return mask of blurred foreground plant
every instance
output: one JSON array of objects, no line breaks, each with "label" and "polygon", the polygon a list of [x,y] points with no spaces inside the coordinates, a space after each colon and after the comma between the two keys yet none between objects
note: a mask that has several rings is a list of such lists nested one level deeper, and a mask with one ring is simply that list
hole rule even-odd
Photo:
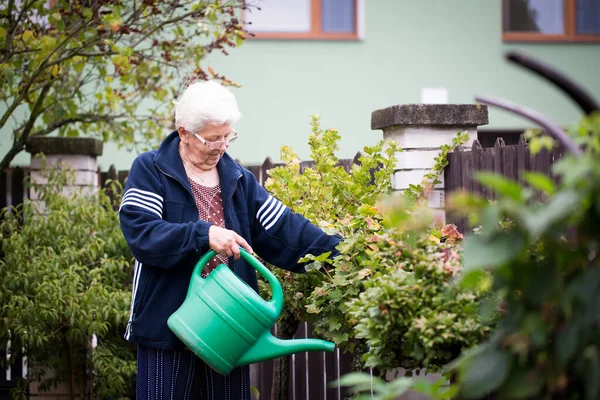
[{"label": "blurred foreground plant", "polygon": [[[480,174],[479,180],[497,192],[496,202],[491,203],[471,195],[455,199],[455,203],[468,207],[482,227],[478,234],[467,237],[464,242],[464,256],[465,280],[476,286],[491,271],[494,276],[493,291],[502,298],[504,313],[489,341],[463,354],[453,365],[463,399],[484,398],[489,392],[502,399],[600,399],[600,267],[598,253],[600,249],[600,145],[600,115],[596,114],[584,119],[573,133],[585,150],[581,157],[567,156],[553,165],[553,177],[530,172],[524,176],[527,186],[494,175]],[[546,200],[540,204],[536,192]]]}]

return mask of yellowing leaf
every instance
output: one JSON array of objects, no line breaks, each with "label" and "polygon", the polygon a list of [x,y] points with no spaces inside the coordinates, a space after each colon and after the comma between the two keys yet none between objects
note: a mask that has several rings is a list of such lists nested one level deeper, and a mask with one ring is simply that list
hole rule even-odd
[{"label": "yellowing leaf", "polygon": [[110,21],[110,27],[113,32],[118,32],[120,29],[122,25],[122,20],[120,19],[114,19]]},{"label": "yellowing leaf", "polygon": [[430,235],[429,238],[431,241],[438,243],[440,242],[440,239],[433,235]]},{"label": "yellowing leaf", "polygon": [[41,36],[42,48],[45,51],[51,50],[55,47],[56,43],[56,39],[53,37],[44,35],[46,36]]},{"label": "yellowing leaf", "polygon": [[52,76],[54,77],[59,74],[60,70],[60,68],[58,64],[55,64],[52,69],[51,72]]},{"label": "yellowing leaf", "polygon": [[211,66],[208,66],[208,70],[210,74],[214,76],[215,74],[215,72]]},{"label": "yellowing leaf", "polygon": [[359,279],[363,279],[367,276],[371,275],[371,270],[367,269],[363,269],[358,273]]},{"label": "yellowing leaf", "polygon": [[29,30],[27,30],[23,33],[22,37],[24,41],[27,41],[33,37],[34,37],[34,35],[33,31]]}]

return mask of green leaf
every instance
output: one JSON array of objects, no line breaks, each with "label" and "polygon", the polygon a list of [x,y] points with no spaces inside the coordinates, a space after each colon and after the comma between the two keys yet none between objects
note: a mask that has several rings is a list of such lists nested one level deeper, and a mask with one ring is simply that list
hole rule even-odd
[{"label": "green leaf", "polygon": [[539,375],[539,374],[534,371],[515,370],[511,375],[503,386],[501,392],[502,398],[513,399],[521,399],[534,398],[534,396],[538,394],[543,384],[543,381]]},{"label": "green leaf", "polygon": [[562,176],[563,185],[571,186],[580,181],[584,180],[592,168],[597,165],[593,155],[585,154],[576,158],[572,156],[567,156],[562,159],[553,165],[552,169],[554,173]]},{"label": "green leaf", "polygon": [[600,375],[600,357],[598,349],[596,346],[589,346],[584,351],[584,374],[583,374],[585,385],[585,400],[597,400],[600,396],[600,381],[598,378]]},{"label": "green leaf", "polygon": [[495,205],[491,204],[483,209],[481,216],[481,224],[483,228],[480,234],[484,237],[489,237],[495,234],[497,231],[499,223],[502,217],[502,209]]},{"label": "green leaf", "polygon": [[527,226],[532,236],[537,237],[544,233],[553,225],[561,220],[566,218],[571,215],[579,209],[581,200],[581,195],[575,191],[570,190],[566,191],[560,192],[551,198],[545,207],[544,207],[526,219]]},{"label": "green leaf", "polygon": [[523,201],[523,196],[522,187],[516,182],[508,179],[502,176],[491,173],[484,172],[480,172],[475,175],[475,179],[482,184],[490,187],[497,193],[510,198],[519,202]]},{"label": "green leaf", "polygon": [[554,183],[551,178],[544,174],[538,172],[524,171],[523,176],[524,180],[528,183],[534,188],[548,195],[552,195],[555,191],[555,187]]},{"label": "green leaf", "polygon": [[334,387],[338,385],[346,387],[352,387],[356,390],[360,391],[369,390],[372,388],[381,388],[385,386],[385,382],[380,378],[372,376],[369,374],[361,372],[354,372],[345,375],[338,380],[331,383],[329,387]]},{"label": "green leaf", "polygon": [[478,235],[471,235],[466,238],[463,243],[463,267],[465,271],[482,268],[494,269],[518,257],[524,247],[525,242],[522,236],[513,231],[508,233],[504,232],[499,233],[488,240]]},{"label": "green leaf", "polygon": [[559,366],[566,366],[575,353],[578,347],[578,341],[579,331],[576,325],[572,323],[564,326],[562,330],[558,333],[555,344],[555,352]]},{"label": "green leaf", "polygon": [[322,263],[317,261],[315,261],[308,264],[304,266],[306,272],[315,271],[317,271],[321,269],[322,267]]},{"label": "green leaf", "polygon": [[475,269],[465,273],[462,277],[460,283],[462,288],[469,290],[484,290],[490,286],[491,280],[490,276],[484,271],[480,269]]},{"label": "green leaf", "polygon": [[10,85],[12,85],[14,80],[14,73],[12,69],[10,67],[6,66],[3,68],[3,72],[6,78]]},{"label": "green leaf", "polygon": [[463,384],[462,393],[465,398],[470,399],[475,399],[494,391],[500,387],[505,380],[508,374],[510,365],[510,356],[506,352],[490,348],[482,351],[474,355],[468,362],[466,370],[463,373],[461,381]]},{"label": "green leaf", "polygon": [[260,400],[260,393],[258,389],[256,387],[252,386],[250,388],[252,396],[254,400]]}]

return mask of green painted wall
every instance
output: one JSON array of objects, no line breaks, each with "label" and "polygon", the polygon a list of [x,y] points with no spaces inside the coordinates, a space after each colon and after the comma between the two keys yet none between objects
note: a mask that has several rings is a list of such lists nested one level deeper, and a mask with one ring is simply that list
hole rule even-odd
[{"label": "green painted wall", "polygon": [[[247,164],[262,163],[267,156],[278,161],[280,145],[292,145],[302,158],[308,157],[307,137],[310,131],[310,114],[320,114],[323,127],[339,129],[342,135],[339,154],[343,158],[350,158],[365,145],[373,144],[382,137],[381,132],[370,130],[370,117],[373,110],[396,104],[419,102],[422,87],[444,87],[448,89],[450,103],[473,103],[475,95],[488,95],[506,99],[540,111],[562,124],[571,124],[579,118],[580,113],[573,103],[553,87],[524,70],[503,60],[503,54],[510,49],[522,50],[556,66],[586,86],[595,97],[600,99],[600,44],[504,44],[501,39],[501,7],[500,0],[365,0],[365,40],[354,42],[314,41],[268,41],[250,40],[226,57],[214,57],[209,61],[212,67],[243,86],[235,91],[243,116],[236,128],[240,133],[240,139],[230,150],[230,154]],[[114,163],[118,169],[128,169],[136,154],[115,152],[115,146],[105,145],[105,155],[99,160],[103,169]],[[527,127],[528,123],[498,110],[490,110],[490,127],[503,128]]]}]

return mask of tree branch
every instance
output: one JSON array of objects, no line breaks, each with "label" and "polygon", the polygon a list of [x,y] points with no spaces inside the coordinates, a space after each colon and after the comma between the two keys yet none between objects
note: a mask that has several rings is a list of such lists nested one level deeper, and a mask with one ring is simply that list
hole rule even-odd
[{"label": "tree branch", "polygon": [[[10,107],[5,112],[0,122],[0,129],[4,127],[9,117],[23,100],[28,96],[30,88],[38,77],[48,65],[48,62],[55,53],[62,47],[83,28],[86,26],[87,22],[81,24],[75,29],[47,55],[37,68],[31,75],[29,81],[25,85],[18,96],[14,100]],[[56,64],[56,62],[49,64],[52,65]],[[64,61],[64,57],[61,59]]]},{"label": "tree branch", "polygon": [[0,163],[0,171],[4,171],[9,165],[11,160],[21,151],[22,151],[29,137],[30,132],[33,127],[35,122],[40,114],[41,107],[46,96],[51,87],[53,82],[48,82],[42,89],[42,90],[32,109],[29,119],[23,128],[21,134],[17,134],[16,130],[13,134],[13,143],[10,150]]},{"label": "tree branch", "polygon": [[190,17],[194,15],[199,14],[199,11],[193,11],[188,13],[187,13],[180,16],[176,18],[169,20],[163,22],[157,26],[141,38],[134,44],[130,47],[134,48],[136,47],[145,40],[152,35],[157,31],[168,25],[173,23],[178,22],[188,17]]},{"label": "tree branch", "polygon": [[74,117],[68,118],[51,124],[46,127],[31,133],[30,137],[35,136],[43,136],[47,135],[51,133],[55,130],[67,125],[80,122],[87,123],[103,122],[107,123],[111,123],[113,120],[126,117],[126,114],[114,115],[107,115],[85,114],[81,114]]}]

